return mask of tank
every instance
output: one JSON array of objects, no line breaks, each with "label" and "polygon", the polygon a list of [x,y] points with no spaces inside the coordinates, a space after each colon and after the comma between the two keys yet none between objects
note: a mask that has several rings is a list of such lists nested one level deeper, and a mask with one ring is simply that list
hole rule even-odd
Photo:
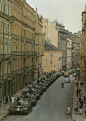
[{"label": "tank", "polygon": [[36,96],[35,94],[25,93],[27,94],[23,94],[22,97],[24,99],[28,100],[33,104],[31,105],[35,106],[37,101]]},{"label": "tank", "polygon": [[21,114],[19,113],[24,114],[28,114],[32,109],[32,104],[29,102],[18,97],[16,101],[15,101],[13,105],[11,105],[8,109],[9,114]]}]

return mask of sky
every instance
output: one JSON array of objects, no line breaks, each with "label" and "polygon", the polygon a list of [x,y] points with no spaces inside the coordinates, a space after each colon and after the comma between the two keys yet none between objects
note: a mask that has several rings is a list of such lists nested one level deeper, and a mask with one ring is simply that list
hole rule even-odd
[{"label": "sky", "polygon": [[71,32],[77,32],[82,30],[82,11],[84,11],[85,10],[86,0],[26,0],[27,3],[33,8],[34,8],[35,11],[37,6],[37,9],[38,13],[44,17],[45,18],[49,18],[49,21],[53,21],[52,22],[56,19],[57,19],[59,23],[63,24],[66,28],[68,30]]}]

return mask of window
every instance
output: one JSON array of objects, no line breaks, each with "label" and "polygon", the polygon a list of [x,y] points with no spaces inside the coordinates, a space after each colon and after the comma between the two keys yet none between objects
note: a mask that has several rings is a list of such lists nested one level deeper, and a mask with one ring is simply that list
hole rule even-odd
[{"label": "window", "polygon": [[50,53],[50,57],[53,57],[53,53]]},{"label": "window", "polygon": [[43,52],[43,46],[42,48],[42,54]]},{"label": "window", "polygon": [[48,60],[45,60],[45,64],[48,64]]},{"label": "window", "polygon": [[53,64],[53,62],[54,61],[50,60],[50,64]]},{"label": "window", "polygon": [[42,44],[43,42],[43,37],[42,39]]}]

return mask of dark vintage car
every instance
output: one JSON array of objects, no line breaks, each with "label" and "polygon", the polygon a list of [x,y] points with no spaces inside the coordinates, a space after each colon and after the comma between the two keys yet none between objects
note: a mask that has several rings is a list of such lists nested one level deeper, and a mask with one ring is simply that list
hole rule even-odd
[{"label": "dark vintage car", "polygon": [[24,114],[28,114],[32,109],[32,103],[22,99],[19,99],[21,100],[17,100],[13,105],[11,105],[8,109],[9,114],[21,114],[19,113]]}]

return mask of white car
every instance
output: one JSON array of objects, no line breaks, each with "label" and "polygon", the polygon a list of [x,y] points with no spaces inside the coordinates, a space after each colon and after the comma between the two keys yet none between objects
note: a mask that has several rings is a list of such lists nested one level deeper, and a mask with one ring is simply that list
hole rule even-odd
[{"label": "white car", "polygon": [[67,78],[65,78],[65,83],[70,83],[70,81],[69,77]]}]

